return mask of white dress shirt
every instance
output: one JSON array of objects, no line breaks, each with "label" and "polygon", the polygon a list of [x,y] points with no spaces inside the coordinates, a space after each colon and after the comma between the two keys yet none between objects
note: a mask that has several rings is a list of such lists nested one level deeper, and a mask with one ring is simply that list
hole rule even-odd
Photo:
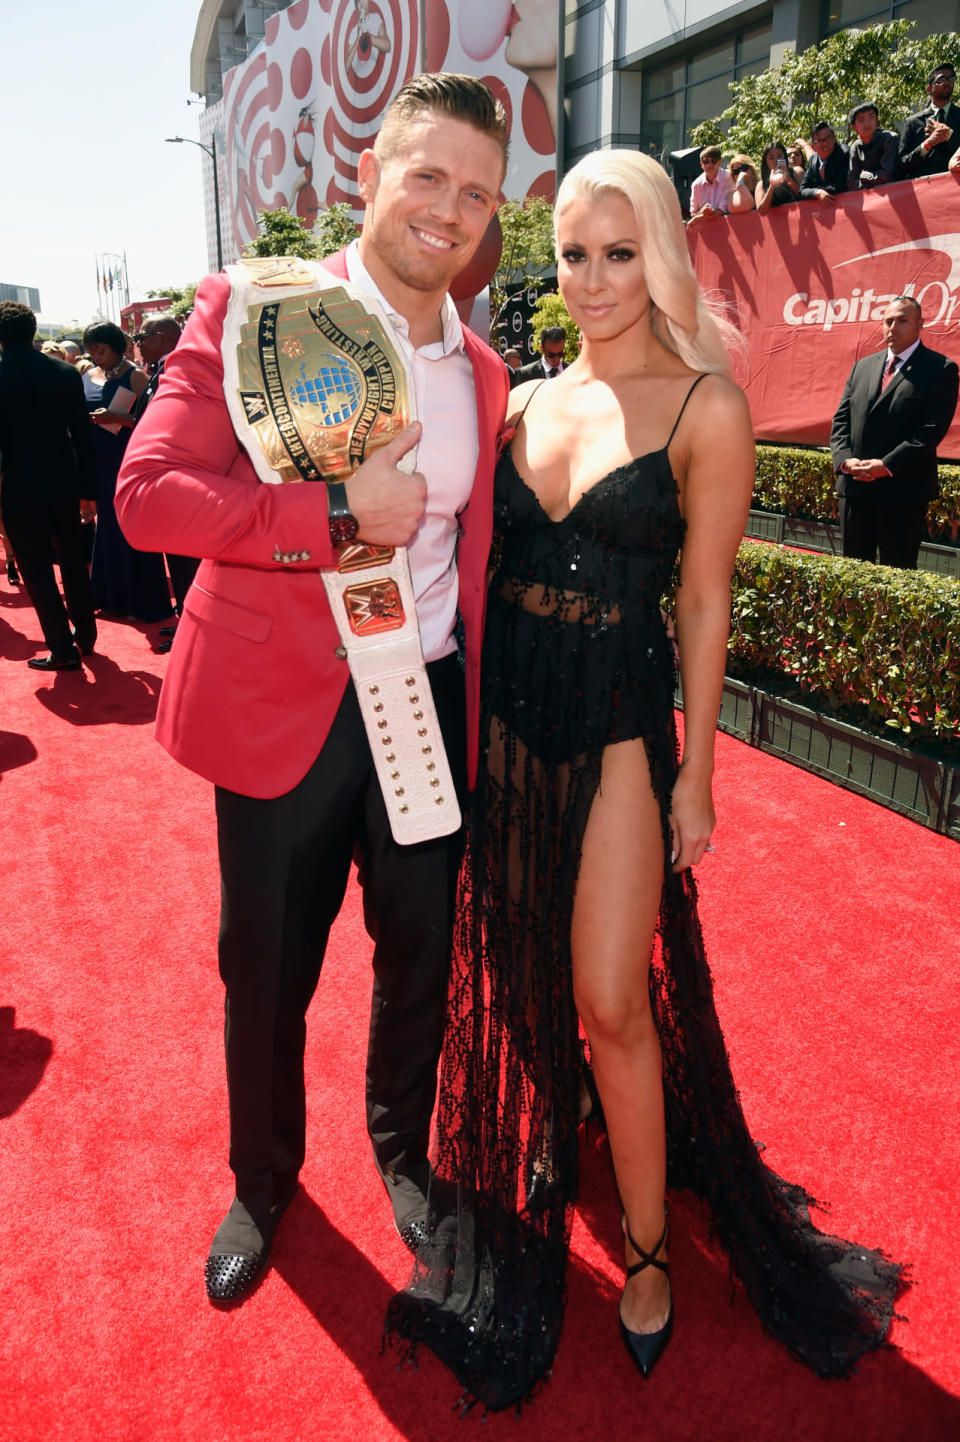
[{"label": "white dress shirt", "polygon": [[896,359],[898,362],[894,375],[898,374],[902,367],[917,348],[920,343],[919,339],[899,353],[894,353],[892,348],[888,347],[886,365],[889,365],[890,359]]},{"label": "white dress shirt", "polygon": [[348,280],[381,303],[392,322],[394,340],[412,372],[416,408],[423,430],[417,453],[416,469],[426,478],[427,508],[408,551],[424,659],[431,662],[456,651],[454,632],[458,598],[456,558],[459,513],[470,498],[479,452],[477,413],[473,369],[465,351],[461,321],[448,294],[441,313],[443,340],[414,349],[409,339],[409,325],[382,294],[364,266],[355,240],[346,250]]},{"label": "white dress shirt", "polygon": [[693,182],[691,188],[690,211],[695,213],[708,203],[725,213],[729,212],[729,204],[732,191],[731,179],[728,171],[721,167],[717,171],[714,181],[710,182],[703,171]]}]

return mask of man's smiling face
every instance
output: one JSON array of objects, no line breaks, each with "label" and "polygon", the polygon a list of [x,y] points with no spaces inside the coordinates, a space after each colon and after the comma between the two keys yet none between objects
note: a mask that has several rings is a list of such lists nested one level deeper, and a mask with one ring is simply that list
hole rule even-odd
[{"label": "man's smiling face", "polygon": [[358,169],[359,186],[366,208],[361,250],[365,263],[378,262],[406,287],[423,292],[446,291],[455,275],[463,269],[477,248],[492,216],[503,177],[503,152],[498,141],[465,122],[427,111],[406,127],[401,141],[382,158],[370,151],[363,152]]}]

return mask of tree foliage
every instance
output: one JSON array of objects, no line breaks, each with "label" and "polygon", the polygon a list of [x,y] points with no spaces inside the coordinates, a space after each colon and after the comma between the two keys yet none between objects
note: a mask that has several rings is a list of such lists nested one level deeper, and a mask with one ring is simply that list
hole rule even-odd
[{"label": "tree foliage", "polygon": [[352,214],[351,207],[345,202],[339,202],[329,207],[320,213],[312,233],[318,245],[317,256],[321,259],[334,253],[352,242],[357,236],[357,227]]},{"label": "tree foliage", "polygon": [[271,210],[265,209],[258,211],[259,233],[244,249],[244,255],[248,257],[293,256],[303,259],[320,259],[320,252],[318,242],[313,233],[304,229],[299,218],[283,207]]},{"label": "tree foliage", "polygon": [[787,50],[779,67],[731,83],[732,104],[722,114],[691,129],[691,146],[719,145],[726,151],[742,151],[758,162],[764,148],[775,141],[788,142],[795,137],[808,138],[813,124],[823,118],[832,124],[841,140],[848,135],[847,115],[854,104],[867,99],[876,102],[881,127],[898,130],[906,116],[925,106],[927,75],[937,63],[960,64],[960,34],[944,33],[914,39],[908,34],[916,28],[913,21],[897,20],[863,29],[844,29],[799,54]]},{"label": "tree foliage", "polygon": [[553,206],[540,197],[529,197],[523,201],[507,199],[499,206],[498,215],[503,236],[503,247],[500,262],[490,286],[491,318],[491,340],[496,343],[502,331],[504,314],[511,297],[518,292],[531,288],[538,289],[544,282],[545,275],[555,264],[553,233]]},{"label": "tree foliage", "polygon": [[195,295],[198,288],[199,282],[195,282],[183,287],[162,287],[158,289],[151,289],[146,292],[146,297],[150,299],[161,297],[169,298],[170,302],[167,312],[182,322],[190,315],[194,307]]}]

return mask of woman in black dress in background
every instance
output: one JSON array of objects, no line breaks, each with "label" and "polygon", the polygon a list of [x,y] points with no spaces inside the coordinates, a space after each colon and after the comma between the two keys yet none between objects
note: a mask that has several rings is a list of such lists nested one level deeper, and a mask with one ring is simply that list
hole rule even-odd
[{"label": "woman in black dress in background", "polygon": [[113,322],[96,322],[85,329],[82,342],[94,365],[84,373],[83,384],[95,429],[97,480],[97,519],[91,575],[95,608],[109,615],[149,622],[167,619],[173,613],[162,554],[139,551],[130,546],[120,529],[114,506],[116,480],[134,422],[132,411],[136,400],[147,385],[148,376],[125,357],[129,337]]},{"label": "woman in black dress in background", "polygon": [[[468,831],[442,1076],[430,1237],[420,1251],[413,1284],[391,1303],[390,1325],[406,1339],[426,1342],[456,1373],[470,1394],[495,1409],[522,1400],[551,1366],[561,1329],[571,1205],[576,1196],[581,1023],[588,1040],[622,1206],[626,1273],[619,1325],[630,1356],[647,1376],[670,1337],[673,1319],[664,1202],[666,1182],[691,1186],[710,1202],[718,1235],[767,1328],[823,1375],[842,1374],[886,1333],[898,1280],[896,1266],[813,1228],[801,1192],[764,1166],[744,1122],[715,1011],[690,868],[702,858],[715,823],[710,778],[729,627],[730,579],[753,488],[754,448],[746,401],[731,380],[722,328],[703,304],[688,256],[676,193],[661,166],[634,152],[606,151],[583,159],[561,185],[555,213],[559,285],[583,339],[581,355],[557,380],[520,387],[511,394],[516,434],[496,473],[494,557],[484,647],[481,773]],[[679,767],[673,712],[674,662],[660,607],[679,558],[675,619],[684,697],[684,745]]]}]

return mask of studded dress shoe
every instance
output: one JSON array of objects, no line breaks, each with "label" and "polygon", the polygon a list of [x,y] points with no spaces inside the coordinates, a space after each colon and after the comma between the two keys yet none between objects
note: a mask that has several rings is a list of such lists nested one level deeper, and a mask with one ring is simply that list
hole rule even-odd
[{"label": "studded dress shoe", "polygon": [[421,1218],[413,1218],[401,1226],[397,1223],[397,1232],[404,1245],[411,1254],[416,1256],[428,1235],[428,1231],[425,1219]]},{"label": "studded dress shoe", "polygon": [[45,656],[29,658],[27,662],[28,667],[36,670],[45,671],[79,670],[82,664],[79,652],[74,648],[72,652],[64,655],[57,655],[51,652]]},{"label": "studded dress shoe", "polygon": [[267,1265],[276,1228],[294,1192],[284,1200],[274,1204],[265,1218],[257,1222],[240,1200],[235,1198],[228,1213],[214,1237],[205,1265],[205,1281],[208,1298],[215,1302],[239,1301],[250,1292]]}]

